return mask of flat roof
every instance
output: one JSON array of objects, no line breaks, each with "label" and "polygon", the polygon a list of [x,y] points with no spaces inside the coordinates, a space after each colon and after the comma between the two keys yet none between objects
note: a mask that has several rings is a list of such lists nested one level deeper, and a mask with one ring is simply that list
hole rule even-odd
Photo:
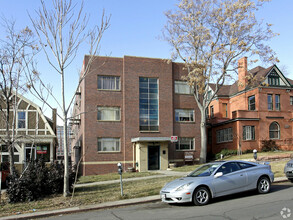
[{"label": "flat roof", "polygon": [[137,137],[135,138],[131,138],[131,142],[133,143],[134,142],[163,142],[170,141],[171,139],[171,137]]}]

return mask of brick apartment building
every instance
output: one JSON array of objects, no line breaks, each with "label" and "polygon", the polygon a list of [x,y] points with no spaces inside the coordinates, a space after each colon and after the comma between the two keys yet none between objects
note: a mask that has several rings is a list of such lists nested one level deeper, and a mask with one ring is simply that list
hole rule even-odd
[{"label": "brick apartment building", "polygon": [[[223,149],[237,149],[241,148],[242,152],[248,149],[254,149],[261,150],[262,144],[262,140],[275,140],[277,145],[283,149],[288,150],[293,150],[292,136],[293,134],[293,113],[293,81],[285,77],[276,65],[265,68],[259,66],[248,71],[247,68],[247,58],[245,57],[239,60],[238,77],[238,81],[231,85],[224,85],[219,91],[212,101],[209,107],[209,117],[208,121],[210,126],[208,130],[208,137],[209,151],[215,153],[219,152]],[[254,83],[249,82],[247,77],[250,73],[255,78]],[[210,84],[210,94],[213,94],[214,85]]]},{"label": "brick apartment building", "polygon": [[[191,89],[180,77],[187,74],[183,70],[183,64],[171,62],[161,59],[124,56],[123,58],[105,57],[97,57],[91,65],[90,72],[82,82],[76,97],[73,113],[71,142],[73,149],[73,160],[77,163],[81,158],[81,170],[83,175],[90,175],[117,172],[117,163],[122,162],[124,169],[133,168],[139,171],[166,169],[170,163],[183,163],[187,151],[195,160],[199,158],[200,150],[200,130],[198,124],[200,120],[197,107]],[[178,143],[170,143],[170,136],[178,136]],[[88,57],[85,55],[84,64],[88,63]]]}]

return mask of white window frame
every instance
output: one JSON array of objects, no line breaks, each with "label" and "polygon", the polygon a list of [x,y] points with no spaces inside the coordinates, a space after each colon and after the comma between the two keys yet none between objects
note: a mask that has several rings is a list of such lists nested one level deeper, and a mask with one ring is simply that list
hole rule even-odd
[{"label": "white window frame", "polygon": [[[120,107],[112,107],[98,106],[97,109],[98,113],[97,111],[97,120],[100,121],[120,121],[121,119],[121,114]],[[112,114],[113,114],[114,118],[114,119],[109,118],[105,118],[107,114]],[[102,118],[99,118],[99,114],[100,112],[100,117]],[[104,116],[104,120],[103,118]],[[108,113],[107,112],[108,110]]]},{"label": "white window frame", "polygon": [[[18,111],[17,116],[17,128],[20,129],[26,129],[26,121],[27,115],[26,111]],[[20,113],[24,113],[24,120],[22,117],[20,120]],[[20,127],[20,122],[23,122],[21,123],[25,126],[24,127]]]},{"label": "white window frame", "polygon": [[293,103],[293,96],[290,96],[290,104],[292,107]]},{"label": "white window frame", "polygon": [[[175,146],[176,150],[177,151],[190,151],[194,150],[195,142],[195,138],[184,137],[180,137],[179,139],[178,137],[178,142],[175,143],[176,147]],[[189,149],[181,149],[181,147],[180,147],[185,141],[189,141]],[[186,144],[185,142],[184,144]]]},{"label": "white window frame", "polygon": [[[195,117],[194,110],[192,109],[175,109],[175,121],[178,122],[184,122],[186,123],[191,122],[195,122]],[[186,121],[184,120],[180,120],[180,118],[188,118],[188,120]],[[188,117],[185,116],[188,115]],[[177,119],[178,117],[178,121]]]},{"label": "white window frame", "polygon": [[[14,155],[17,156],[18,156],[19,160],[20,161],[15,161],[16,164],[22,163],[21,162],[20,154],[16,147],[14,147]],[[3,156],[8,156],[9,159],[9,151],[6,152],[6,151],[1,152],[1,148],[2,149],[0,145],[0,155],[2,163],[3,161]]]},{"label": "white window frame", "polygon": [[[104,152],[118,152],[122,151],[119,149],[121,149],[120,138],[98,138],[98,149],[97,149],[99,153]],[[110,146],[111,149],[110,150],[106,149],[109,148],[109,146],[105,146],[106,142],[107,143],[109,144],[112,140],[113,144],[113,146]]]},{"label": "white window frame", "polygon": [[174,88],[175,94],[183,94],[192,95],[193,93],[193,89],[188,85],[186,81],[174,81]]}]

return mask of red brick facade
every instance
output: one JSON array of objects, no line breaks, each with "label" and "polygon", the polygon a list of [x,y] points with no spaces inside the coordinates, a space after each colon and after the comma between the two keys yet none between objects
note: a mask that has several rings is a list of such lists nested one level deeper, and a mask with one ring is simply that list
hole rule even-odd
[{"label": "red brick facade", "polygon": [[[132,167],[135,160],[135,151],[134,146],[131,140],[138,137],[150,137],[155,138],[175,136],[182,137],[195,138],[194,151],[195,158],[199,158],[200,144],[200,132],[198,124],[200,120],[197,107],[193,95],[177,94],[174,93],[174,80],[182,81],[181,77],[187,73],[183,71],[183,65],[179,63],[169,62],[162,59],[144,58],[138,57],[124,56],[123,58],[103,57],[97,57],[91,65],[90,73],[85,77],[80,86],[80,93],[76,95],[76,104],[73,113],[75,115],[80,115],[80,121],[73,126],[72,146],[75,148],[75,160],[82,156],[82,174],[87,175],[100,174],[113,172],[117,172],[117,162],[121,162],[125,168]],[[150,132],[140,131],[139,126],[139,77],[158,78],[159,96],[159,130],[155,132]],[[120,121],[97,121],[97,106],[119,107],[121,116]],[[97,83],[99,75],[104,76],[120,76],[120,91],[108,91],[98,90]],[[120,152],[98,152],[98,138],[120,138]],[[194,122],[175,122],[175,109],[195,109]],[[168,158],[169,162],[173,162],[182,163],[184,158],[184,151],[175,150],[175,143],[168,142]],[[84,62],[87,63],[87,55]]]},{"label": "red brick facade", "polygon": [[[293,117],[292,113],[293,109],[293,95],[292,80],[285,78],[279,69],[275,65],[266,69],[261,67],[254,68],[250,72],[258,80],[258,84],[253,86],[249,86],[249,82],[245,77],[249,72],[242,68],[247,68],[247,58],[243,57],[239,62],[238,76],[241,83],[237,82],[230,86],[224,86],[217,96],[210,104],[214,109],[214,117],[210,117],[208,121],[211,124],[209,129],[211,133],[209,143],[209,148],[214,154],[219,152],[223,149],[240,149],[243,151],[250,149],[254,149],[261,150],[262,146],[262,140],[275,140],[277,145],[283,149],[288,150],[293,150],[292,136],[293,134]],[[220,142],[217,139],[217,132],[226,128],[232,128],[233,132],[233,139],[228,141]],[[244,140],[243,132],[244,126],[254,126],[254,137],[250,140]],[[279,126],[279,137],[275,138],[270,138],[270,125],[275,121]],[[278,83],[270,84],[268,79],[273,72],[277,73]],[[249,97],[255,96],[255,110],[249,110]],[[272,109],[269,109],[268,94],[272,96]],[[276,104],[277,99],[276,95],[280,97],[280,104]],[[225,114],[226,108],[227,103],[227,118]],[[280,106],[279,109],[276,105]]]}]

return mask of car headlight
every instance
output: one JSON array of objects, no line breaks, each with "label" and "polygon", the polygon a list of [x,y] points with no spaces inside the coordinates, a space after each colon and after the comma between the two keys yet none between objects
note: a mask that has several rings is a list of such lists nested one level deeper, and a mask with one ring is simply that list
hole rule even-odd
[{"label": "car headlight", "polygon": [[188,183],[183,185],[177,188],[175,191],[181,191],[186,189],[193,183],[191,182]]}]

